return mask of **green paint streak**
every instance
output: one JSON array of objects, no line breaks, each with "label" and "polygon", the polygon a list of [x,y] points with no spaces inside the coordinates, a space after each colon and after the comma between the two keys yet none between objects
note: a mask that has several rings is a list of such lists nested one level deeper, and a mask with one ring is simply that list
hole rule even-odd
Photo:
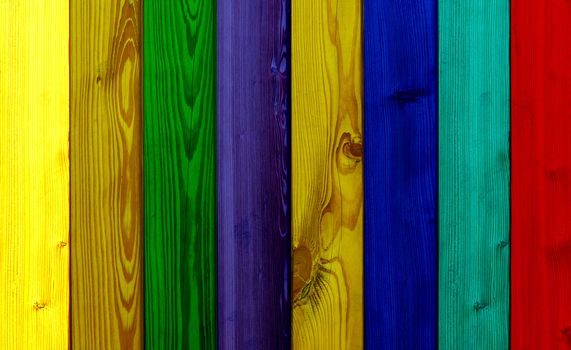
[{"label": "green paint streak", "polygon": [[214,0],[181,0],[177,1],[147,0],[144,4],[144,83],[144,137],[145,257],[145,337],[147,349],[213,349],[217,348],[216,321],[216,212],[217,208],[215,115],[215,20],[216,10]]},{"label": "green paint streak", "polygon": [[509,339],[509,244],[509,177],[509,0],[439,0],[439,243],[439,349],[508,349]]}]

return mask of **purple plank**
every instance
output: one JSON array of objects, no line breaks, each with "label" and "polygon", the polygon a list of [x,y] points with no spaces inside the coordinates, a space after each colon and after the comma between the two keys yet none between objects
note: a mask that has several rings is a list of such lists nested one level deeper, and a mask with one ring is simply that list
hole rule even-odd
[{"label": "purple plank", "polygon": [[218,150],[219,226],[218,257],[219,345],[220,349],[290,349],[290,233],[290,138],[289,20],[290,0],[218,0]]}]

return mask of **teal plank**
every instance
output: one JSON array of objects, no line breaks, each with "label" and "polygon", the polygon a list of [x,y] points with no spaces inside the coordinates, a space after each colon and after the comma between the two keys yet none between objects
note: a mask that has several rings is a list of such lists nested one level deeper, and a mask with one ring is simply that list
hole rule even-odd
[{"label": "teal plank", "polygon": [[507,349],[509,344],[509,105],[509,0],[439,0],[439,345],[439,349]]}]

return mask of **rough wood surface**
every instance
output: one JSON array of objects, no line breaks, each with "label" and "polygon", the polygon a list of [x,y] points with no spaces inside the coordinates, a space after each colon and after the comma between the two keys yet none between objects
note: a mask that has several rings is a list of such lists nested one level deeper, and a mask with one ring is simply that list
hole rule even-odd
[{"label": "rough wood surface", "polygon": [[509,341],[509,178],[510,163],[509,158],[509,0],[439,0],[439,215],[439,349],[507,349]]},{"label": "rough wood surface", "polygon": [[511,280],[512,284],[511,349],[571,349],[571,122],[571,38],[569,27],[571,20],[571,2],[564,0],[541,1],[537,0],[513,0],[512,5],[512,42],[511,46],[512,90],[512,257]]},{"label": "rough wood surface", "polygon": [[0,2],[0,258],[0,349],[64,349],[68,348],[69,304],[69,128],[68,1],[62,0],[43,1],[5,0]]},{"label": "rough wood surface", "polygon": [[437,344],[437,132],[437,0],[364,0],[365,142],[365,304],[366,346],[371,349],[435,349]]},{"label": "rough wood surface", "polygon": [[215,2],[211,0],[184,0],[178,1],[146,0],[144,4],[144,115],[145,289],[145,340],[147,349],[217,349],[216,322],[216,257],[217,230],[216,226],[217,196],[216,164],[215,33],[216,19]]},{"label": "rough wood surface", "polygon": [[221,349],[263,349],[274,350],[291,348],[290,257],[291,250],[290,229],[290,147],[289,134],[290,124],[289,67],[290,63],[289,28],[290,3],[286,0],[219,0],[218,5],[218,196],[219,234],[218,245],[219,343]]},{"label": "rough wood surface", "polygon": [[115,0],[74,0],[70,2],[71,116],[70,148],[71,156],[71,241],[73,246],[71,258],[71,345],[78,349],[140,349],[143,345],[143,316],[142,134],[140,30],[142,21],[139,1]]},{"label": "rough wood surface", "polygon": [[293,304],[292,341],[294,349],[359,349],[363,347],[363,200],[362,93],[363,87],[362,46],[362,1],[334,0],[314,1],[292,0],[292,256],[292,300]]}]

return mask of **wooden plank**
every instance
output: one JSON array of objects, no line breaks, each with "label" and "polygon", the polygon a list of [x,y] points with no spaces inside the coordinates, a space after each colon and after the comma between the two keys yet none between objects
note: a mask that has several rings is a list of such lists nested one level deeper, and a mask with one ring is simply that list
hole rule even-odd
[{"label": "wooden plank", "polygon": [[290,57],[289,20],[290,0],[218,0],[218,182],[219,190],[218,213],[219,223],[218,256],[219,344],[221,349],[291,349],[290,256],[291,252],[290,221],[290,101],[289,71]]},{"label": "wooden plank", "polygon": [[564,0],[543,1],[535,0],[528,1],[512,0],[511,14],[512,120],[512,263],[511,276],[512,288],[511,343],[512,349],[569,349],[571,345],[571,247],[571,194],[571,104],[569,98],[571,94],[571,37],[568,32],[571,21],[571,4]]},{"label": "wooden plank", "polygon": [[74,0],[70,2],[71,28],[70,56],[71,72],[71,231],[73,246],[71,258],[71,294],[72,306],[71,343],[75,349],[140,349],[143,345],[143,315],[142,146],[140,27],[141,19],[140,2],[123,0]]},{"label": "wooden plank", "polygon": [[509,341],[509,102],[509,0],[439,0],[439,305],[439,349],[507,349]]},{"label": "wooden plank", "polygon": [[365,152],[366,156],[365,173],[365,302],[366,346],[372,349],[435,349],[437,344],[437,232],[436,228],[437,206],[437,23],[437,0],[388,0],[384,1],[364,0],[364,50]]},{"label": "wooden plank", "polygon": [[68,143],[69,129],[68,0],[42,1],[7,0],[0,2],[0,211],[0,330],[0,349],[64,349],[68,347],[69,295],[69,151]]},{"label": "wooden plank", "polygon": [[358,349],[363,347],[363,200],[362,91],[363,87],[362,46],[362,2],[349,0],[305,1],[293,0],[292,5],[292,237],[293,281],[292,345],[294,349]]},{"label": "wooden plank", "polygon": [[213,349],[217,348],[216,325],[216,250],[217,230],[216,225],[217,195],[216,164],[215,63],[215,4],[212,0],[180,1],[147,0],[144,5],[144,115],[145,265],[145,340],[147,348],[167,349]]}]

